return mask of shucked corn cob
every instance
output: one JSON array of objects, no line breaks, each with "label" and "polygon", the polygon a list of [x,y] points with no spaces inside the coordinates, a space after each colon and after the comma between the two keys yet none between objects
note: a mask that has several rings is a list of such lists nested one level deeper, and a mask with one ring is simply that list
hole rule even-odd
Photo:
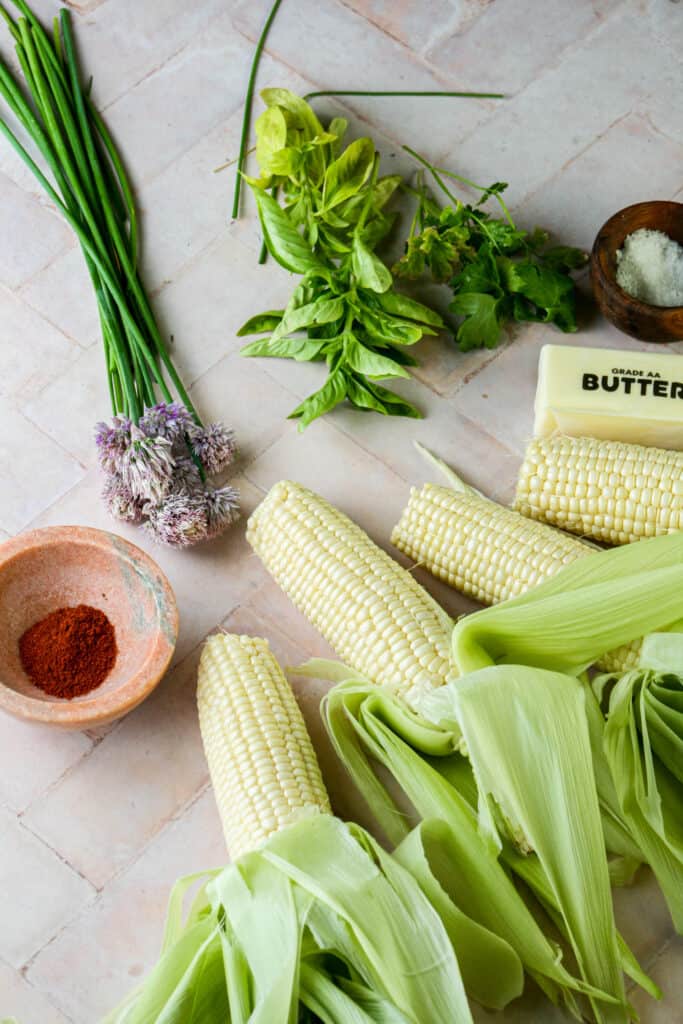
[{"label": "shucked corn cob", "polygon": [[210,637],[205,644],[199,665],[197,698],[202,738],[228,849],[233,860],[259,847],[274,833],[309,814],[331,812],[329,801],[305,724],[291,688],[265,640],[246,636],[222,634]]},{"label": "shucked corn cob", "polygon": [[673,451],[581,437],[552,436],[531,441],[520,473],[514,507],[525,516],[552,524],[577,534],[613,544],[623,544],[666,533],[683,530],[683,452]]},{"label": "shucked corn cob", "polygon": [[[427,484],[420,489],[412,489],[409,502],[392,534],[392,543],[409,557],[449,585],[485,604],[493,604],[518,596],[547,579],[575,560],[591,554],[593,549],[589,544],[545,525],[527,520],[518,513],[485,498],[463,484],[459,490]],[[608,671],[623,671],[635,667],[638,661],[639,644],[632,644],[605,655],[600,664]]]},{"label": "shucked corn cob", "polygon": [[452,621],[411,575],[369,539],[362,529],[319,496],[294,482],[284,481],[275,485],[248,521],[247,538],[277,582],[348,665],[377,684],[389,686],[408,700],[421,689],[443,685],[451,675],[449,643]]}]

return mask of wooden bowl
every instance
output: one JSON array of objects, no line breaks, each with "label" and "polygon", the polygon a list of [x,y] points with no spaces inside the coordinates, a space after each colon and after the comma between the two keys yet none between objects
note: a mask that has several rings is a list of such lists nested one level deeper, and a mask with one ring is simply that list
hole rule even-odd
[{"label": "wooden bowl", "polygon": [[651,201],[634,204],[623,209],[611,217],[600,230],[594,242],[591,257],[591,281],[596,302],[606,318],[622,331],[638,339],[653,342],[667,342],[683,340],[683,306],[660,307],[639,301],[628,294],[616,283],[616,253],[622,246],[627,235],[641,228],[659,230],[683,245],[683,204],[669,201]]},{"label": "wooden bowl", "polygon": [[[169,665],[177,639],[178,617],[174,595],[166,578],[147,554],[121,537],[100,530],[75,526],[39,529],[16,536],[0,545],[0,708],[18,717],[74,730],[109,722],[132,710],[156,687]],[[118,652],[113,670],[99,687],[71,700],[52,697],[35,686],[23,671],[17,642],[26,629],[57,608],[86,604],[103,610],[114,626]]]}]

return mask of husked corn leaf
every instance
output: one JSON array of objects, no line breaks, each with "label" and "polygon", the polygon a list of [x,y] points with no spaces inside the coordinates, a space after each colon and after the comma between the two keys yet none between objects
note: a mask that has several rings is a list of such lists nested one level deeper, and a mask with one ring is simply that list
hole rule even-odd
[{"label": "husked corn leaf", "polygon": [[583,689],[578,681],[567,676],[525,666],[507,665],[486,667],[448,688],[467,748],[479,791],[479,822],[483,835],[502,848],[503,837],[528,844],[540,860],[584,981],[618,1000],[616,1004],[591,1000],[597,1022],[625,1022],[629,1019],[594,777]]},{"label": "husked corn leaf", "polygon": [[519,597],[461,619],[454,629],[452,643],[454,661],[461,673],[502,662],[531,665],[577,676],[607,651],[654,631],[670,628],[683,618],[683,537],[682,533],[663,536],[595,554],[566,566],[555,576]]},{"label": "husked corn leaf", "polygon": [[[477,788],[469,763],[459,752],[463,734],[449,722],[436,725],[412,711],[397,697],[357,677],[335,663],[330,663],[330,675],[341,681],[327,694],[322,706],[327,729],[340,756],[384,831],[395,841],[407,836],[409,824],[373,768],[376,761],[389,771],[420,815],[429,821],[421,833],[435,878],[463,914],[506,941],[553,1002],[563,1001],[573,1015],[580,1017],[573,991],[602,995],[594,987],[572,976],[561,964],[561,951],[546,936],[512,882],[503,864],[510,864],[531,886],[553,894],[535,856],[519,857],[507,842],[500,857],[497,843],[488,842],[479,830],[476,810]],[[491,974],[490,989],[484,1005],[502,1005],[511,977]],[[325,678],[327,663],[318,659],[295,671]],[[456,683],[432,692],[434,700],[453,692]],[[399,859],[419,842],[414,838],[396,851]],[[407,863],[414,870],[417,866],[412,857]]]},{"label": "husked corn leaf", "polygon": [[[453,872],[451,864],[444,864],[443,851],[448,839],[448,825],[435,819],[422,823],[412,831],[395,852],[395,857],[416,879],[443,921],[455,950],[466,990],[479,1004],[500,1010],[522,993],[524,983],[522,962],[509,943],[462,912],[457,905],[456,887],[452,879]],[[436,872],[442,868],[439,878]]]},{"label": "husked corn leaf", "polygon": [[288,828],[275,835],[263,852],[263,857],[314,899],[308,923],[321,948],[341,947],[340,933],[348,935],[349,949],[375,990],[387,997],[415,1024],[440,1024],[445,1020],[471,1023],[471,1016],[452,947],[439,918],[410,875],[363,830],[321,815],[318,822],[309,822],[305,837]]},{"label": "husked corn leaf", "polygon": [[326,1024],[461,1024],[473,1024],[448,929],[420,886],[404,867],[358,827],[347,825],[328,814],[304,819],[274,834],[258,851],[247,854],[223,870],[210,873],[183,923],[180,906],[196,876],[179,881],[171,899],[162,957],[148,978],[106,1020],[105,1024],[203,1024],[210,1020],[236,1024],[297,1024],[310,1009]]},{"label": "husked corn leaf", "polygon": [[683,637],[679,634],[654,634],[645,639],[642,658],[645,665],[657,665],[660,670],[645,667],[618,677],[606,675],[593,680],[595,692],[607,707],[603,743],[622,813],[645,853],[665,896],[677,930],[683,932],[683,677],[674,670],[675,666],[683,667]]},{"label": "husked corn leaf", "polygon": [[346,1024],[410,1024],[409,1018],[371,990],[363,985],[338,979],[336,984],[331,979],[328,972],[307,961],[301,964],[300,977],[301,1002],[324,1024],[337,1024],[340,1020]]}]

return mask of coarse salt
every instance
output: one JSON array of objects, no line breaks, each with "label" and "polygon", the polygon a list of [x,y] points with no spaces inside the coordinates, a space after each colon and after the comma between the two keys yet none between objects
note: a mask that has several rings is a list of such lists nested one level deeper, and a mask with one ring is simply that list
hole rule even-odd
[{"label": "coarse salt", "polygon": [[617,282],[621,288],[633,297],[652,305],[666,307],[683,305],[683,247],[662,231],[646,229],[638,229],[626,237],[622,247],[617,253]]}]

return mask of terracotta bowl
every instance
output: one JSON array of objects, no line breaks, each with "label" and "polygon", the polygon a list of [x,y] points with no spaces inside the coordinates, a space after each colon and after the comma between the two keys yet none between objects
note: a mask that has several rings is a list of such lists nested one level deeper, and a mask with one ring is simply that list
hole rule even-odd
[{"label": "terracotta bowl", "polygon": [[637,229],[645,228],[662,231],[683,245],[683,204],[669,201],[651,201],[632,205],[619,211],[603,225],[594,242],[591,258],[591,278],[595,299],[602,313],[620,330],[636,338],[651,342],[667,342],[683,340],[683,307],[658,307],[637,300],[624,291],[616,282],[616,253],[622,247],[625,237]]},{"label": "terracotta bowl", "polygon": [[[130,711],[149,695],[162,678],[171,660],[177,637],[178,617],[174,594],[165,576],[147,554],[121,537],[100,530],[75,526],[66,526],[33,530],[0,544],[0,708],[20,718],[76,729],[106,723]],[[118,655],[111,673],[98,688],[72,700],[51,697],[35,686],[23,671],[17,641],[26,629],[59,607],[88,604],[104,611],[115,628]]]}]

